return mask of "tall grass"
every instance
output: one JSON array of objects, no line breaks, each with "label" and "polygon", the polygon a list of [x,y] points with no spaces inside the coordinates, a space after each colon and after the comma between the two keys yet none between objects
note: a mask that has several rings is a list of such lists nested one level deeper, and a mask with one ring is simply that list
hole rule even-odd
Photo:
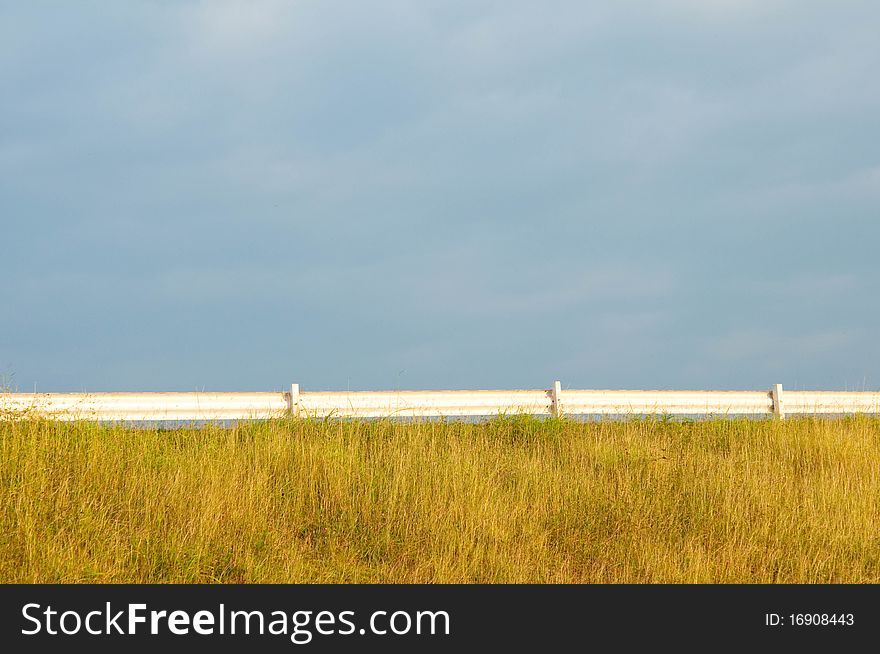
[{"label": "tall grass", "polygon": [[595,422],[509,418],[480,424],[341,421],[283,421],[162,431],[106,425],[28,421],[0,423],[0,582],[604,582],[880,582],[880,419],[859,417],[842,419]]}]

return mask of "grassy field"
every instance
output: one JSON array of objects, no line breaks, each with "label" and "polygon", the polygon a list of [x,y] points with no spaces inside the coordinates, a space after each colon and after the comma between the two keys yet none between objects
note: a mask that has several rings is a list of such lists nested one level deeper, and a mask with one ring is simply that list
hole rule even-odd
[{"label": "grassy field", "polygon": [[880,582],[880,419],[836,419],[595,422],[509,418],[480,424],[431,423],[284,421],[166,431],[81,424],[38,422],[0,423],[0,582],[558,582],[785,582]]}]

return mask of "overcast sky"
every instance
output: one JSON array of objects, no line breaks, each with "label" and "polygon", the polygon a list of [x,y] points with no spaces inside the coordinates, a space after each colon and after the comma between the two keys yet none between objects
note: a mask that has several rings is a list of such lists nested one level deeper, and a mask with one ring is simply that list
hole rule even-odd
[{"label": "overcast sky", "polygon": [[402,1],[0,2],[0,375],[20,391],[276,390],[298,381],[304,389],[547,388],[558,378],[569,388],[770,388],[878,389],[880,379],[880,2],[866,1],[684,0],[630,2]]}]

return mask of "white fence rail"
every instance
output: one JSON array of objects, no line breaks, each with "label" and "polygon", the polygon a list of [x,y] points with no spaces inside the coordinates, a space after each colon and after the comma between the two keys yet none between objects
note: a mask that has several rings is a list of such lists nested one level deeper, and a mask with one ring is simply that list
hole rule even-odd
[{"label": "white fence rail", "polygon": [[784,391],[778,383],[767,391],[563,390],[558,380],[550,389],[533,390],[301,392],[298,384],[292,384],[290,392],[212,393],[103,393],[81,394],[53,393],[0,393],[0,420],[36,417],[59,420],[122,421],[219,421],[249,419],[265,419],[284,416],[358,418],[393,417],[472,417],[522,413],[538,416],[589,415],[616,416],[662,414],[690,416],[772,415],[784,418],[786,414],[880,414],[880,392]]}]

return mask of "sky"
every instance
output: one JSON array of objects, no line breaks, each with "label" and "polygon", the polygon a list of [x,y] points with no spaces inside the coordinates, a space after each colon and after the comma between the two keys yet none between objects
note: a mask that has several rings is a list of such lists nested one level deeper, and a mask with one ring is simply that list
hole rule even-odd
[{"label": "sky", "polygon": [[270,391],[300,383],[303,390],[547,388],[558,378],[565,388],[693,389],[765,389],[778,382],[791,389],[870,390],[880,389],[880,4],[874,1],[690,0],[611,1],[256,1],[0,2],[0,384],[18,391]]}]

